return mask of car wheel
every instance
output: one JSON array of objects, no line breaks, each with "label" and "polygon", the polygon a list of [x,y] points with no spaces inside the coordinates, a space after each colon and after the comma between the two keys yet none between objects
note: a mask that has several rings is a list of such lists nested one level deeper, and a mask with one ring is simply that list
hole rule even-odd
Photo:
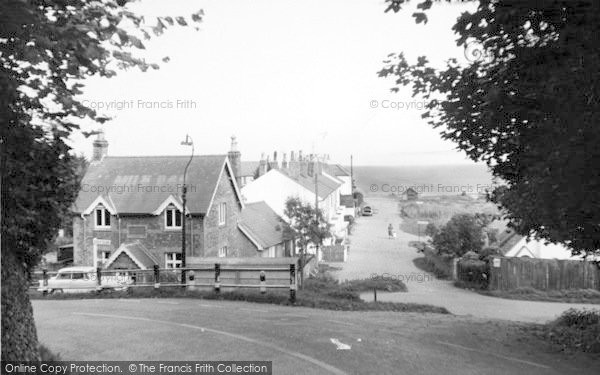
[{"label": "car wheel", "polygon": [[62,294],[64,293],[63,290],[64,289],[53,289],[51,293],[52,294]]}]

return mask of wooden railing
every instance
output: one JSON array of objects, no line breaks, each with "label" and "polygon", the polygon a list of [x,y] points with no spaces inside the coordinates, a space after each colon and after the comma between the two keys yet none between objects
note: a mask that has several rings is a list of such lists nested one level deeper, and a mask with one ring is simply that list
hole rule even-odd
[{"label": "wooden railing", "polygon": [[[222,265],[216,262],[213,266],[182,268],[160,268],[156,266],[152,269],[123,269],[115,270],[98,268],[90,276],[90,272],[78,272],[89,275],[82,285],[67,287],[61,286],[61,289],[86,289],[100,291],[104,289],[151,287],[158,289],[165,287],[210,287],[218,294],[222,288],[258,288],[261,293],[266,293],[268,289],[289,289],[290,299],[293,303],[296,297],[297,283],[296,264],[291,264],[286,266],[272,267],[256,267],[233,265]],[[58,274],[58,272],[50,272],[44,269],[32,273],[30,289],[36,289],[45,292],[51,291],[51,287],[48,282],[51,276]],[[257,275],[250,278],[244,278],[245,282],[221,282],[223,272],[249,272]],[[276,272],[280,274],[284,273],[289,275],[289,282],[281,282],[283,277],[273,278],[280,283],[268,283],[270,275]],[[187,282],[183,284],[179,281],[183,272]],[[205,283],[199,280],[211,280]],[[41,279],[42,284],[38,285]]]}]

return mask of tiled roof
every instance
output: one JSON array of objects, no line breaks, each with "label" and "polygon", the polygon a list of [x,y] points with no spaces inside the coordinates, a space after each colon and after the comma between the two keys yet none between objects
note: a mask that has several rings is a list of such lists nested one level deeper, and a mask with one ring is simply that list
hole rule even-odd
[{"label": "tiled roof", "polygon": [[[82,188],[72,210],[78,214],[85,210],[101,195],[120,214],[145,214],[154,212],[171,194],[178,202],[182,191],[184,169],[189,160],[189,156],[140,156],[138,157],[105,157],[100,163],[91,163],[82,182]],[[188,185],[187,200],[187,208],[191,214],[206,214],[227,158],[225,155],[202,155],[194,157],[188,169],[186,181]]]},{"label": "tiled roof", "polygon": [[132,260],[142,268],[148,269],[152,269],[154,265],[159,265],[160,263],[153,255],[149,253],[145,247],[141,243],[137,242],[122,244],[117,250],[109,259],[106,265],[107,268],[113,261],[117,259],[120,254],[124,252],[125,253],[132,258]]},{"label": "tiled roof", "polygon": [[263,201],[254,203],[247,203],[242,211],[241,221],[238,225],[242,231],[249,239],[257,244],[260,248],[265,249],[284,242],[283,233],[283,224],[280,217]]},{"label": "tiled roof", "polygon": [[260,162],[256,161],[242,161],[241,164],[241,171],[240,176],[254,176],[256,171],[257,171]]},{"label": "tiled roof", "polygon": [[[319,174],[317,177],[317,182],[318,194],[320,198],[325,198],[335,191],[338,187],[342,185],[342,182],[335,181],[325,176]],[[315,178],[302,174],[294,175],[290,173],[286,170],[278,169],[279,172],[296,182],[313,193],[315,193]]]}]

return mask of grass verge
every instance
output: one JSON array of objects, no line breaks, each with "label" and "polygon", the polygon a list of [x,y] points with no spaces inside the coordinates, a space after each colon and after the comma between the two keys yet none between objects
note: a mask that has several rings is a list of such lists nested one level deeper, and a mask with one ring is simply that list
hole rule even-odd
[{"label": "grass verge", "polygon": [[243,290],[222,292],[217,294],[212,291],[186,290],[182,288],[169,288],[155,289],[151,287],[145,287],[131,288],[126,291],[118,291],[99,293],[68,293],[44,296],[40,293],[31,292],[31,299],[67,299],[120,298],[186,298],[241,301],[291,306],[298,306],[330,310],[349,311],[383,311],[431,313],[450,314],[445,308],[431,305],[409,303],[367,302],[360,299],[359,292],[373,289],[399,291],[407,289],[401,281],[357,280],[344,283],[340,283],[328,276],[307,279],[303,289],[297,291],[295,303],[289,302],[289,291],[273,291],[263,294],[256,290]]},{"label": "grass verge", "polygon": [[533,334],[550,343],[557,351],[569,353],[582,352],[595,354],[600,354],[600,310],[596,309],[569,309],[554,321],[544,325],[531,327]]},{"label": "grass verge", "polygon": [[433,274],[436,278],[440,279],[447,280],[451,278],[451,271],[446,267],[438,262],[435,262],[432,258],[425,256],[426,257],[421,257],[413,259],[413,263],[415,266],[423,271]]},{"label": "grass verge", "polygon": [[600,304],[600,291],[589,289],[583,289],[565,290],[559,291],[553,290],[547,291],[539,290],[529,287],[506,291],[492,290],[476,290],[478,293],[489,296],[508,299],[538,301],[572,303],[579,303]]}]

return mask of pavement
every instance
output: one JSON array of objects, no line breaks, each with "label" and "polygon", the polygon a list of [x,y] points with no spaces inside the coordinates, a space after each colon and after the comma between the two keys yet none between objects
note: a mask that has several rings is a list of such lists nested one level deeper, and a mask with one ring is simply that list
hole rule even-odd
[{"label": "pavement", "polygon": [[[413,263],[413,259],[420,257],[414,248],[408,246],[409,241],[418,241],[419,237],[399,230],[399,225],[402,221],[398,211],[398,203],[390,197],[367,197],[366,199],[378,212],[370,217],[358,217],[354,231],[350,238],[351,243],[347,263],[329,263],[335,267],[342,267],[340,271],[333,272],[334,276],[341,280],[360,279],[374,277],[403,279],[409,291],[405,293],[378,293],[377,297],[378,301],[423,303],[445,307],[454,314],[489,319],[499,319],[523,322],[544,323],[554,319],[570,308],[600,308],[599,304],[581,304],[512,300],[486,296],[467,290],[454,287],[452,281],[439,280],[419,269]],[[397,235],[395,239],[388,239],[387,227],[390,223],[395,227]],[[360,296],[367,301],[373,301],[373,293],[366,293]]]},{"label": "pavement", "polygon": [[229,301],[208,301],[193,299],[86,299],[82,300],[32,300],[39,341],[66,360],[185,361],[230,360],[273,361],[273,374],[488,374],[561,374],[565,373],[600,374],[600,359],[582,355],[567,356],[549,351],[544,343],[523,332],[523,324],[437,314],[378,312],[346,312]]}]

